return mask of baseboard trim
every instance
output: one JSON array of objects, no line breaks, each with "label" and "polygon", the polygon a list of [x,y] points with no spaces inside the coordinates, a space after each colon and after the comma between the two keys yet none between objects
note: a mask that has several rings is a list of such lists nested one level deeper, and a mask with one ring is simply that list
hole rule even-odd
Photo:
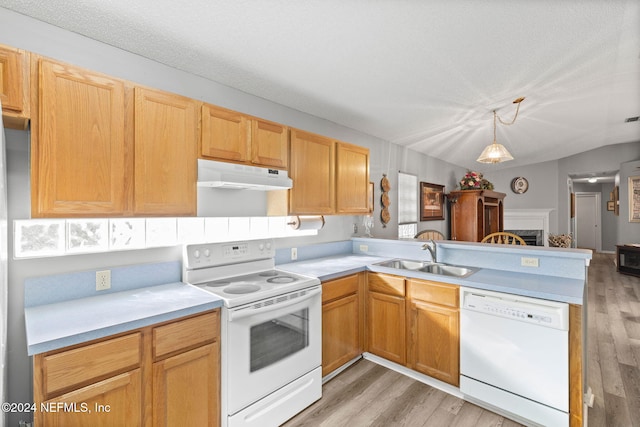
[{"label": "baseboard trim", "polygon": [[364,359],[368,360],[416,380],[420,382],[435,388],[464,400],[464,395],[461,393],[459,388],[443,382],[436,379],[420,373],[403,366],[367,352],[362,354]]}]

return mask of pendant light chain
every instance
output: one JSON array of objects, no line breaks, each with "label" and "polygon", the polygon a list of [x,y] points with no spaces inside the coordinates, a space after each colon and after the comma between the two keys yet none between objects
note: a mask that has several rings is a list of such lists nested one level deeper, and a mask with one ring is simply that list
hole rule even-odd
[{"label": "pendant light chain", "polygon": [[[498,117],[495,109],[494,111],[494,115],[496,115],[501,124],[506,125],[512,125],[516,120],[518,115],[520,104],[520,103],[526,98],[522,97],[513,101],[513,103],[517,104],[516,112],[515,113],[514,118],[510,121],[512,122],[506,122],[502,120],[499,116]],[[495,134],[495,123],[494,125],[494,136]]]}]

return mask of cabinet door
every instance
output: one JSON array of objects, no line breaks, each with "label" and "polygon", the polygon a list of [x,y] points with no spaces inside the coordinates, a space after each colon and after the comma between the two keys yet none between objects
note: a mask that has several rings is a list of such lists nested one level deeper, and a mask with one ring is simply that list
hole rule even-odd
[{"label": "cabinet door", "polygon": [[202,107],[201,154],[203,157],[240,162],[245,162],[249,160],[249,121],[244,114],[233,111],[213,106],[205,103]]},{"label": "cabinet door", "polygon": [[288,169],[288,163],[289,141],[288,128],[282,125],[259,119],[252,119],[252,126],[251,147],[253,164],[283,169]]},{"label": "cabinet door", "polygon": [[215,342],[155,363],[153,367],[153,426],[206,426],[211,427],[220,425],[220,404],[219,355],[220,349],[219,342]]},{"label": "cabinet door", "polygon": [[383,294],[376,292],[368,292],[367,297],[367,350],[372,353],[397,363],[404,365],[406,361],[405,316],[405,298]]},{"label": "cabinet door", "polygon": [[143,408],[141,394],[141,373],[139,368],[130,372],[124,373],[49,400],[43,403],[44,408],[38,407],[36,413],[36,424],[40,427],[86,427],[141,426]]},{"label": "cabinet door", "polygon": [[335,212],[335,177],[334,173],[335,157],[335,144],[331,139],[297,130],[291,130],[291,157],[290,172],[294,185],[290,191],[289,210],[291,214],[330,214]]},{"label": "cabinet door", "polygon": [[24,51],[6,46],[0,46],[0,100],[2,104],[3,113],[7,111],[10,117],[19,115],[28,118],[29,112],[28,83],[29,55]]},{"label": "cabinet door", "polygon": [[196,101],[177,95],[144,88],[135,87],[135,148],[134,213],[154,215],[196,215],[197,148],[198,110]]},{"label": "cabinet door", "polygon": [[336,148],[337,163],[336,170],[336,209],[337,213],[344,213],[365,214],[369,212],[369,150],[365,148],[350,144],[339,142]]},{"label": "cabinet door", "polygon": [[361,353],[359,331],[359,301],[357,293],[323,304],[322,310],[322,332],[323,336],[322,347],[322,375],[324,376],[338,368],[356,357]]},{"label": "cabinet door", "polygon": [[409,353],[408,357],[409,367],[425,374],[456,386],[459,384],[459,310],[417,300],[410,301],[409,320],[410,325],[409,334]]},{"label": "cabinet door", "polygon": [[131,164],[127,162],[127,150],[125,138],[125,86],[123,81],[68,65],[41,58],[38,71],[39,97],[38,118],[33,121],[32,146],[32,217],[115,216],[123,214],[130,192]]}]

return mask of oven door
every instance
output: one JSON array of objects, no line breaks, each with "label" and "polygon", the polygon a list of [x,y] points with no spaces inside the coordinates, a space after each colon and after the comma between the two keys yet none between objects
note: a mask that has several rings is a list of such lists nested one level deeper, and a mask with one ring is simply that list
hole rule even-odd
[{"label": "oven door", "polygon": [[227,343],[225,351],[227,358],[227,412],[231,415],[300,377],[321,365],[321,287],[319,286],[256,302],[247,306],[229,310]]}]

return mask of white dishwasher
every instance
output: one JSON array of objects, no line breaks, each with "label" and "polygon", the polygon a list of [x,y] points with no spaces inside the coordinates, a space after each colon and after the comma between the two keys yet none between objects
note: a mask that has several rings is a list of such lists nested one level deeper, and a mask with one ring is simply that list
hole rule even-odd
[{"label": "white dishwasher", "polygon": [[465,396],[503,411],[528,424],[547,426],[569,426],[568,304],[507,294],[461,287],[460,334],[460,390]]}]

